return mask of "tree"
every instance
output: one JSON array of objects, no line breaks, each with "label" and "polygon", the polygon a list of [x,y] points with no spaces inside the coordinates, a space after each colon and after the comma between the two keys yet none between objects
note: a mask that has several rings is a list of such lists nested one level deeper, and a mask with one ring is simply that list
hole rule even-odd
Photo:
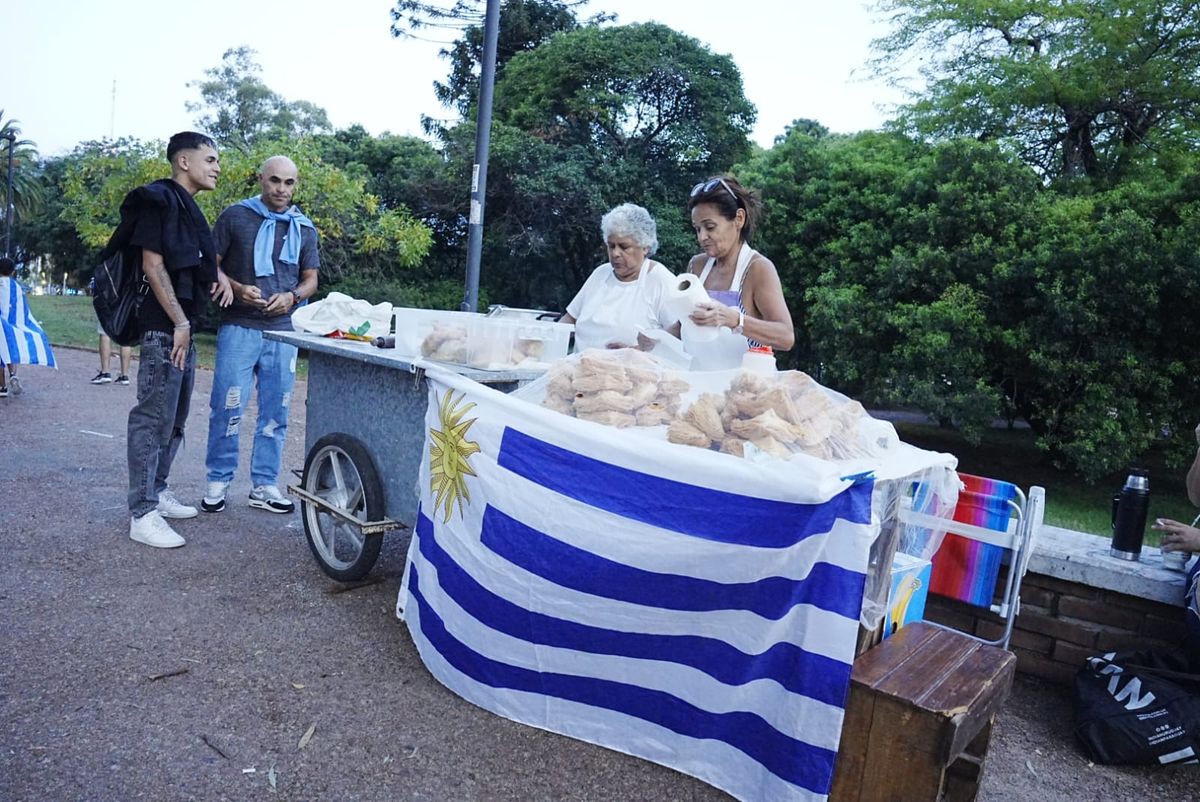
[{"label": "tree", "polygon": [[[440,51],[440,56],[451,61],[451,70],[446,82],[434,82],[435,94],[441,103],[464,119],[469,118],[479,93],[479,69],[483,53],[483,23],[485,0],[457,0],[449,6],[415,0],[401,0],[392,11],[394,37],[417,36],[431,28],[461,31],[460,36],[447,48]],[[574,9],[586,4],[587,0],[506,0],[500,10],[495,72],[499,76],[510,59],[518,53],[533,50],[557,33],[576,29],[581,26]],[[445,122],[423,116],[423,125],[427,133],[445,134]],[[586,24],[596,24],[611,19],[611,15],[599,14],[589,19]]]},{"label": "tree", "polygon": [[[756,113],[744,95],[739,71],[727,56],[716,55],[694,39],[657,24],[604,27],[585,27],[556,35],[538,48],[512,57],[497,82],[488,189],[487,274],[483,277],[499,300],[513,304],[567,302],[602,254],[598,225],[601,215],[617,203],[633,200],[647,207],[658,220],[663,263],[679,266],[690,254],[690,226],[683,211],[687,188],[699,177],[720,171],[749,153],[748,134]],[[452,164],[471,165],[464,134],[474,129],[460,124],[446,147]]]},{"label": "tree", "polygon": [[[316,225],[322,239],[322,288],[341,278],[357,278],[363,288],[374,282],[404,279],[406,272],[418,268],[431,244],[430,230],[402,208],[382,208],[377,197],[365,191],[364,181],[322,161],[312,140],[259,141],[247,151],[228,150],[222,153],[222,174],[215,191],[198,194],[197,200],[210,222],[227,206],[258,191],[254,178],[263,161],[275,153],[286,153],[300,165],[301,179],[295,200]],[[83,244],[97,249],[107,241],[119,220],[119,206],[125,194],[136,186],[167,175],[163,143],[123,140],[113,143],[86,143],[77,148],[62,178],[63,218],[74,226]]]},{"label": "tree", "polygon": [[268,88],[260,78],[261,68],[255,60],[255,50],[242,46],[224,51],[222,65],[205,71],[207,79],[188,83],[199,90],[201,101],[187,103],[188,111],[203,112],[197,119],[197,124],[221,144],[244,150],[260,139],[282,139],[329,131],[331,127],[325,110],[307,101],[289,102]]},{"label": "tree", "polygon": [[864,400],[920,408],[975,439],[999,412],[1007,366],[1002,356],[1004,308],[1010,301],[1010,285],[1001,279],[1012,272],[1011,261],[1021,253],[1022,236],[1033,227],[1032,209],[1038,197],[1035,174],[993,145],[960,140],[932,146],[895,134],[864,133],[851,137],[831,136],[801,120],[782,140],[743,169],[746,178],[762,187],[765,205],[761,248],[775,257],[798,331],[798,367],[821,374],[823,380]]},{"label": "tree", "polygon": [[[38,158],[35,142],[21,138],[19,119],[4,119],[4,109],[0,110],[0,168],[3,179],[7,183],[9,148],[12,148],[12,176],[14,219],[14,226],[21,221],[32,217],[40,209],[45,199],[37,168]],[[6,183],[0,190],[6,194],[8,188]],[[0,220],[4,219],[3,209],[0,209]],[[6,138],[11,134],[12,140]],[[2,199],[7,202],[7,196]]]},{"label": "tree", "polygon": [[912,132],[941,138],[962,136],[1010,142],[1024,160],[1048,176],[1111,178],[1121,173],[1135,157],[1163,147],[1193,147],[1197,142],[1200,124],[1200,7],[1192,2],[1163,2],[1159,0],[1028,0],[998,3],[993,0],[881,0],[876,7],[891,17],[893,32],[873,43],[879,54],[874,64],[883,73],[900,79],[917,59],[926,84],[900,116],[899,124]]}]

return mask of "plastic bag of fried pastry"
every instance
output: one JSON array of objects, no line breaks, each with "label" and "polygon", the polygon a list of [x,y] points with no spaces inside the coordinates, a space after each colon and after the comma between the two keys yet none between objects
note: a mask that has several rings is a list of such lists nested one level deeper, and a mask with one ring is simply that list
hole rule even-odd
[{"label": "plastic bag of fried pastry", "polygon": [[565,415],[689,446],[754,461],[787,460],[799,455],[822,460],[844,461],[881,456],[900,442],[892,425],[868,416],[860,403],[822,386],[802,371],[786,371],[770,374],[738,370],[728,371],[683,372],[644,352],[633,349],[588,350],[555,362],[543,377],[517,390],[514,395]]},{"label": "plastic bag of fried pastry", "polygon": [[514,395],[572,417],[618,428],[665,429],[683,407],[683,395],[691,388],[683,373],[671,368],[656,358],[636,349],[586,350],[554,362],[543,377],[517,390]]}]

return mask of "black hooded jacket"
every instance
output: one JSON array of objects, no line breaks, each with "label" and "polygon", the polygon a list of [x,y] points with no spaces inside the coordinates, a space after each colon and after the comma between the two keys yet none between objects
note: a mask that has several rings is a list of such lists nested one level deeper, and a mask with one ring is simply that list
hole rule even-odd
[{"label": "black hooded jacket", "polygon": [[[217,278],[217,266],[213,241],[208,223],[193,197],[174,179],[161,179],[135,189],[127,194],[120,208],[121,221],[101,255],[102,259],[122,248],[128,264],[140,266],[142,250],[147,249],[161,254],[182,309],[191,319],[197,301]],[[142,330],[170,331],[174,326],[151,292],[141,306],[140,321]]]}]

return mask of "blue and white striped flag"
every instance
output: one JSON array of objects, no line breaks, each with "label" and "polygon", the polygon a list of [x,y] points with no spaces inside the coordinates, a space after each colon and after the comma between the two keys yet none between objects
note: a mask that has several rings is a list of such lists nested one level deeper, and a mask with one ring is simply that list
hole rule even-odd
[{"label": "blue and white striped flag", "polygon": [[758,463],[676,445],[564,416],[430,366],[426,445],[420,473],[421,506],[397,606],[432,674],[459,695],[499,715],[668,765],[748,800],[820,800],[830,791],[855,649],[869,547],[879,526],[872,518],[872,482],[841,480],[835,466],[814,460]]},{"label": "blue and white striped flag", "polygon": [[0,277],[0,364],[20,364],[56,367],[55,359],[47,336],[29,309],[24,292],[16,281],[9,277]]}]

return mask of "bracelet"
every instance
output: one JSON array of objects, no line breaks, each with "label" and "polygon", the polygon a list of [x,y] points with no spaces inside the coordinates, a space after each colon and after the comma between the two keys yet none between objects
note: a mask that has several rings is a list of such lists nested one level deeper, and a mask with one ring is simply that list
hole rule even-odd
[{"label": "bracelet", "polygon": [[739,316],[738,323],[737,327],[733,329],[733,332],[739,335],[743,335],[744,333],[745,313],[739,309]]},{"label": "bracelet", "polygon": [[175,329],[182,329],[191,327],[190,321],[185,321],[185,322],[173,325]]}]

